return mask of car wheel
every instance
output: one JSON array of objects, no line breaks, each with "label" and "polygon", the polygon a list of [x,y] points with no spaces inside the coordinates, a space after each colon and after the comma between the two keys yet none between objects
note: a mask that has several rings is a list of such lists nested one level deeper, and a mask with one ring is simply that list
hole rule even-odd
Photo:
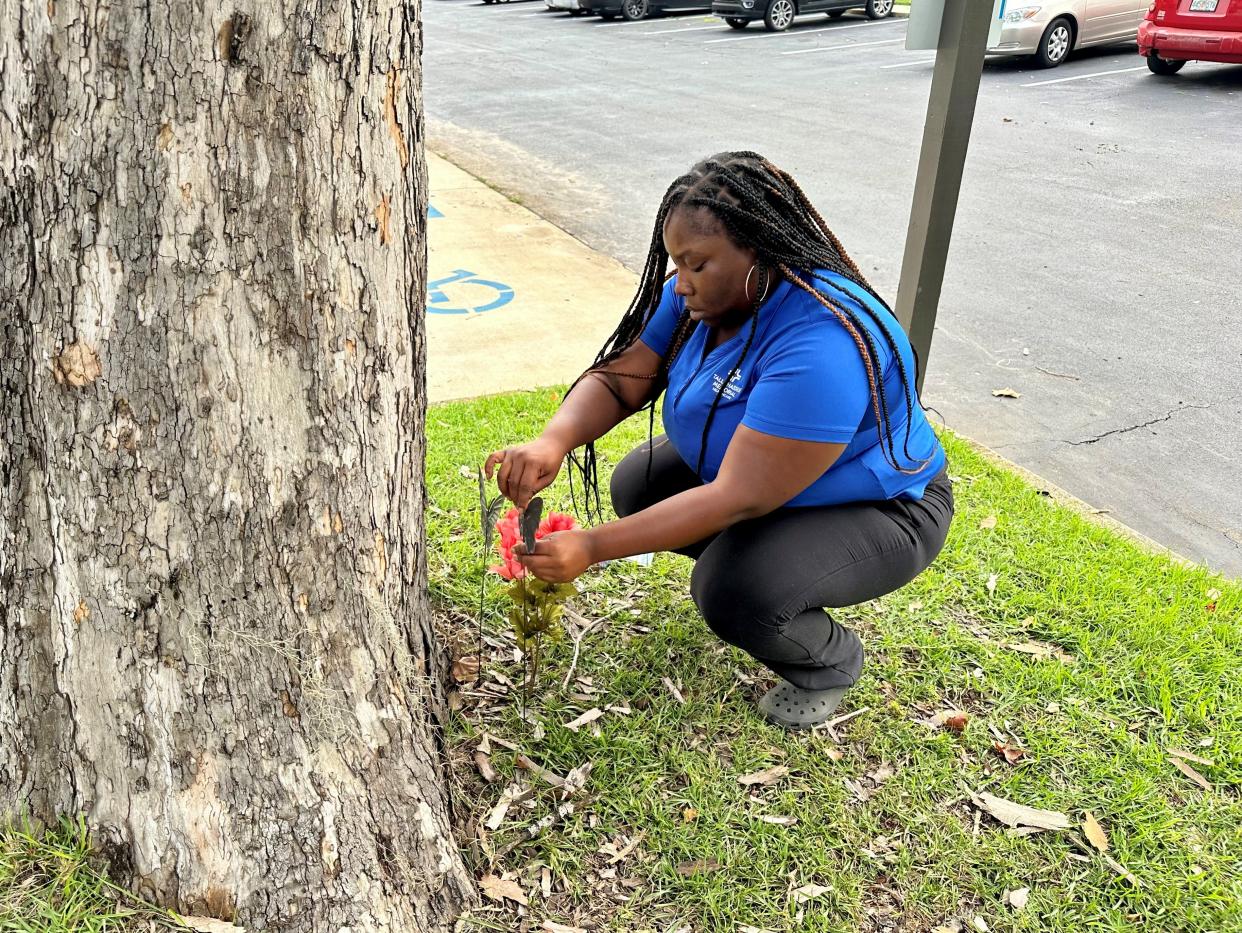
[{"label": "car wheel", "polygon": [[649,8],[648,0],[623,0],[621,10],[621,14],[624,19],[628,21],[636,21],[644,19],[648,14]]},{"label": "car wheel", "polygon": [[1168,60],[1160,58],[1156,52],[1152,51],[1146,58],[1149,69],[1153,74],[1164,76],[1171,76],[1176,74],[1183,68],[1186,63],[1184,60]]},{"label": "car wheel", "polygon": [[777,32],[786,30],[792,22],[796,11],[794,0],[770,0],[764,19],[766,30]]},{"label": "car wheel", "polygon": [[873,20],[884,19],[892,15],[894,4],[894,0],[867,0],[865,10],[867,17]]},{"label": "car wheel", "polygon": [[726,17],[725,21],[731,28],[739,30],[747,28],[750,20],[738,17]]},{"label": "car wheel", "polygon": [[845,9],[838,9],[834,10],[828,11],[827,15],[830,19],[835,20],[840,18],[848,11]]},{"label": "car wheel", "polygon": [[1061,16],[1049,24],[1040,41],[1040,46],[1035,56],[1037,64],[1043,68],[1052,68],[1061,64],[1067,57],[1071,49],[1073,41],[1073,30],[1069,21]]}]

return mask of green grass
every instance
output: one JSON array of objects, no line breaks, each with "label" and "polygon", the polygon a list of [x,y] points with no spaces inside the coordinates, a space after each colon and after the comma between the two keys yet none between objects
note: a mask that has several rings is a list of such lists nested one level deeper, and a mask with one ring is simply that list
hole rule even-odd
[{"label": "green grass", "polygon": [[[481,821],[514,773],[512,751],[492,745],[499,783],[483,784],[471,757],[481,731],[505,739],[560,775],[590,760],[595,768],[574,812],[531,841],[524,828],[553,813],[554,795],[542,792],[528,808],[515,807],[496,833],[468,834],[467,852],[479,873],[509,871],[530,897],[529,916],[616,930],[671,929],[680,921],[696,930],[924,930],[981,916],[991,930],[1242,931],[1242,810],[1238,797],[1242,750],[1238,585],[1151,553],[1063,507],[948,435],[958,509],[949,542],[934,566],[899,593],[840,614],[863,634],[869,660],[841,711],[868,710],[840,728],[840,745],[824,734],[787,734],[760,721],[753,704],[769,681],[754,661],[713,639],[688,599],[689,560],[662,554],[649,570],[624,561],[582,577],[578,609],[588,618],[614,614],[584,640],[577,673],[590,679],[593,695],[560,687],[573,650],[568,639],[552,645],[526,721],[512,692],[479,707],[480,691],[467,689],[451,735],[459,808]],[[473,650],[480,560],[476,484],[461,474],[493,449],[533,437],[553,410],[560,393],[545,391],[435,407],[428,416],[429,552],[432,589],[461,652]],[[1015,836],[971,805],[967,792],[981,789],[1024,804],[1064,811],[1078,826],[1089,809],[1108,832],[1109,855],[1139,880],[1136,887],[1085,846],[1081,832]],[[489,585],[483,682],[521,679],[504,631],[502,586]],[[636,419],[614,432],[601,447],[601,475],[645,436],[646,424]],[[1195,766],[1214,786],[1205,793],[1166,760],[1170,747],[1192,751],[1215,763]],[[961,736],[918,722],[949,706],[967,710],[972,718]],[[791,770],[778,784],[746,791],[736,777],[778,763]],[[577,734],[562,727],[586,708],[630,705],[633,715],[608,714]],[[1027,756],[1012,766],[994,754],[992,728],[1019,741]],[[517,922],[493,904],[474,915],[474,929],[514,929]],[[1024,654],[1004,646],[1036,641],[1059,647],[1072,663]],[[622,844],[645,832],[633,855],[609,867],[600,847]],[[1019,913],[1001,901],[1006,889],[1030,888],[1029,905]],[[570,510],[564,476],[544,495],[550,506]],[[790,892],[811,883],[830,889],[801,906]],[[554,879],[550,899],[538,892],[545,867]],[[678,705],[662,682],[679,683],[687,702]],[[518,845],[494,866],[488,854],[516,841]],[[761,815],[797,817],[792,826],[763,822]],[[867,778],[884,765],[894,773],[880,784]],[[696,859],[710,870],[681,874]],[[870,794],[859,801],[846,778]]]},{"label": "green grass", "polygon": [[84,825],[66,822],[48,830],[36,830],[27,825],[13,825],[0,832],[0,932],[12,933],[134,933],[165,929],[183,929],[170,916],[112,885],[97,865]]},{"label": "green grass", "polygon": [[[951,436],[946,438],[959,506],[950,540],[935,566],[900,593],[840,614],[862,633],[869,656],[864,676],[842,709],[867,711],[840,727],[840,744],[824,733],[791,735],[762,723],[753,708],[767,681],[754,661],[714,640],[687,598],[689,560],[663,554],[649,570],[624,561],[584,576],[576,606],[586,617],[609,619],[584,639],[577,671],[595,693],[560,687],[572,653],[568,640],[552,645],[525,721],[515,692],[504,693],[497,679],[520,680],[503,621],[502,588],[494,578],[488,588],[483,681],[499,692],[488,705],[470,688],[448,736],[457,811],[467,857],[478,872],[511,873],[531,899],[523,921],[491,902],[472,913],[462,930],[537,928],[544,917],[609,930],[735,931],[748,926],[774,931],[926,930],[980,916],[995,931],[1242,931],[1242,809],[1238,795],[1242,756],[1239,618],[1242,587],[1152,554],[1061,507]],[[461,474],[491,450],[535,435],[554,408],[560,393],[545,391],[438,407],[428,414],[428,545],[432,591],[458,652],[472,649],[481,559],[474,481]],[[98,933],[174,926],[169,917],[113,887],[96,867],[84,828],[67,823],[48,832],[0,830],[0,933]],[[484,784],[471,756],[484,729],[562,775],[589,760],[595,766],[573,809],[532,841],[526,830],[561,803],[548,789],[514,808],[496,833],[474,831],[515,774],[512,751],[492,744],[499,784]],[[1133,885],[1066,833],[1016,837],[970,806],[968,792],[983,789],[1024,804],[1065,811],[1078,824],[1089,809],[1107,829],[1113,857],[1140,881]],[[601,473],[646,435],[644,422],[622,426],[601,446]],[[1215,786],[1206,793],[1167,762],[1168,748],[1187,749],[1215,762],[1197,767]],[[918,722],[950,706],[972,716],[961,736]],[[992,728],[1017,738],[1028,754],[1012,767],[992,753]],[[586,708],[631,706],[631,716],[610,713],[577,734],[562,727]],[[772,787],[742,788],[737,776],[778,764],[790,773]],[[1060,647],[1074,663],[1022,654],[1004,646],[1033,640]],[[1030,887],[1026,910],[1018,914],[1001,901],[1005,890]],[[631,854],[613,866],[601,846],[621,847],[645,833]],[[545,496],[556,508],[570,507],[563,477]],[[811,884],[827,889],[803,905],[792,892]],[[663,678],[681,685],[685,706],[672,699]],[[797,818],[793,826],[764,822],[760,816]],[[539,893],[544,870],[552,881],[550,898]]]}]

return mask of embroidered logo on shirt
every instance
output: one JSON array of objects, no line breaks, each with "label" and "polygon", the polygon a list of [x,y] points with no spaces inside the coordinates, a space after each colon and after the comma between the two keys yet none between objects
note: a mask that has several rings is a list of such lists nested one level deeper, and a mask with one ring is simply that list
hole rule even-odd
[{"label": "embroidered logo on shirt", "polygon": [[[723,394],[723,400],[732,401],[740,394],[742,387],[742,372],[738,370],[730,381]],[[724,376],[716,372],[713,376],[713,393],[720,393],[721,386],[724,380]]]}]

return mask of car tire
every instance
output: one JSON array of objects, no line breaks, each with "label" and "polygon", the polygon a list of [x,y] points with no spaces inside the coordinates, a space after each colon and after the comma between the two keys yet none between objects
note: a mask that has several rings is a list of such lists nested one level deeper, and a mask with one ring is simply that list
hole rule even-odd
[{"label": "car tire", "polygon": [[725,21],[729,27],[738,30],[746,29],[750,21],[740,17],[726,17]]},{"label": "car tire", "polygon": [[1176,74],[1183,68],[1186,63],[1184,60],[1167,60],[1159,57],[1155,51],[1151,51],[1146,58],[1149,70],[1154,74],[1162,76],[1171,76]]},{"label": "car tire", "polygon": [[779,32],[788,29],[796,13],[796,6],[794,0],[770,0],[764,18],[765,27],[768,31]]},{"label": "car tire", "polygon": [[828,11],[827,15],[830,19],[835,20],[839,19],[848,11],[844,9],[839,9]]},{"label": "car tire", "polygon": [[1058,17],[1051,22],[1042,35],[1039,47],[1035,55],[1036,64],[1042,68],[1054,68],[1064,62],[1072,49],[1074,36],[1073,28],[1069,20],[1063,17]]},{"label": "car tire", "polygon": [[868,18],[874,20],[884,19],[892,15],[894,6],[894,0],[867,0],[865,8],[865,12]]},{"label": "car tire", "polygon": [[649,0],[623,0],[621,8],[621,15],[625,20],[633,22],[641,20],[647,17],[650,11]]}]

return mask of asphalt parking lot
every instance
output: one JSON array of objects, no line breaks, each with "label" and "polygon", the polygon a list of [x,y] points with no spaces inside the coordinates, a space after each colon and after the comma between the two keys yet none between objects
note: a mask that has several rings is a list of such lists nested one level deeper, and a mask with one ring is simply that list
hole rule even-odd
[{"label": "asphalt parking lot", "polygon": [[[1242,67],[1193,62],[1174,78],[1153,77],[1132,44],[1080,52],[1056,70],[1040,70],[1027,60],[990,59],[985,67],[925,398],[949,424],[1190,558],[1242,577],[1242,304],[1236,290],[1242,263],[1242,117]],[[895,296],[934,55],[904,49],[904,19],[801,17],[787,33],[767,33],[756,23],[740,33],[703,14],[667,16],[631,23],[547,12],[533,1],[488,6],[471,0],[425,0],[425,96],[431,146],[585,241],[634,268],[641,265],[659,198],[670,180],[701,156],[726,148],[755,148],[793,172],[882,294]],[[1018,391],[1018,400],[992,396],[1002,386]]]}]

